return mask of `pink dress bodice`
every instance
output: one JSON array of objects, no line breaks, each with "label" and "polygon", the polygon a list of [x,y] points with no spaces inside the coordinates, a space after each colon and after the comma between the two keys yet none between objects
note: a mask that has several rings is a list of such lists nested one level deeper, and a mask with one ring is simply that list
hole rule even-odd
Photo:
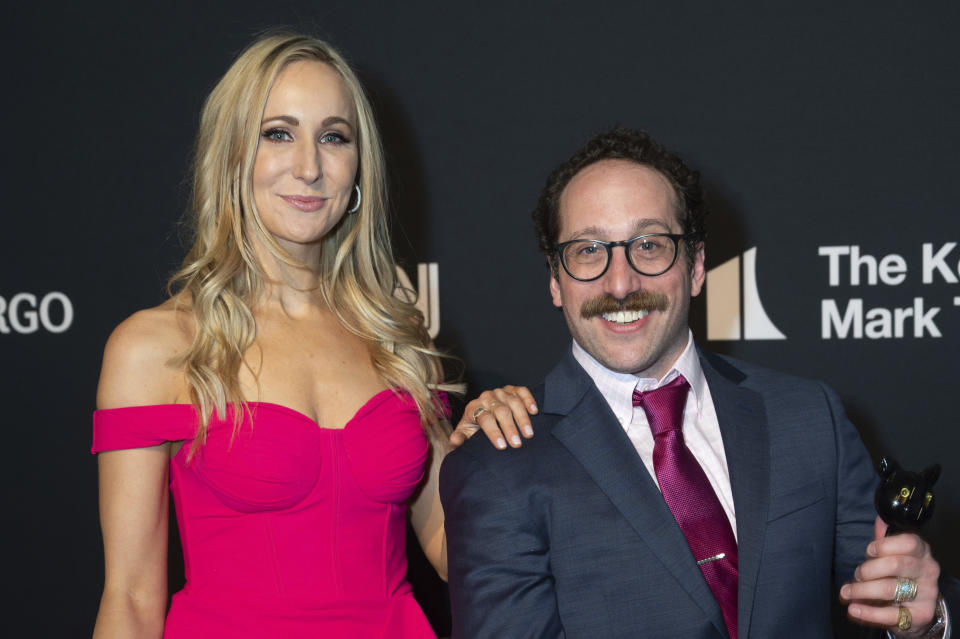
[{"label": "pink dress bodice", "polygon": [[293,638],[348,637],[435,638],[405,579],[406,502],[422,478],[429,448],[415,403],[407,395],[385,390],[372,397],[342,429],[323,429],[302,413],[276,404],[251,402],[235,435],[232,407],[224,418],[212,418],[206,440],[192,459],[187,460],[198,421],[194,406],[181,404],[132,407],[95,411],[93,452],[151,446],[168,441],[186,440],[171,462],[170,479],[185,560],[186,587],[174,596],[165,627],[165,637],[276,637]]}]

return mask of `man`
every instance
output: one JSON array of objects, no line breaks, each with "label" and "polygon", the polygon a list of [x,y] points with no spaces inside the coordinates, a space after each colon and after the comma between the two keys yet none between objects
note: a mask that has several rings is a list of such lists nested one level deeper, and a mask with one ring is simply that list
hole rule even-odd
[{"label": "man", "polygon": [[[937,565],[925,543],[913,534],[883,538],[884,524],[876,522],[871,499],[876,480],[866,451],[833,392],[824,386],[702,351],[694,343],[688,327],[689,300],[700,293],[704,280],[704,205],[698,175],[640,131],[614,130],[595,137],[550,176],[533,215],[542,249],[548,257],[552,302],[563,311],[574,344],[534,394],[541,410],[532,420],[538,434],[520,447],[501,454],[477,437],[446,458],[441,473],[441,495],[445,511],[454,638],[596,637],[824,637],[832,635],[830,610],[839,583],[851,617],[908,637],[943,636]],[[484,421],[497,402],[482,398],[472,416]]]}]

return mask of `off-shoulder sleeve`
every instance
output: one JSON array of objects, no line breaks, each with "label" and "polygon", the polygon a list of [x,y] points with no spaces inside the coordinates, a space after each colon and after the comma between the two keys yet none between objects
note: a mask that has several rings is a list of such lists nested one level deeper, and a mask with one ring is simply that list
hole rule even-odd
[{"label": "off-shoulder sleeve", "polygon": [[197,412],[192,404],[170,404],[127,407],[98,410],[93,413],[93,440],[91,452],[95,454],[100,452],[154,446],[169,441],[178,441],[193,438],[197,427]]}]

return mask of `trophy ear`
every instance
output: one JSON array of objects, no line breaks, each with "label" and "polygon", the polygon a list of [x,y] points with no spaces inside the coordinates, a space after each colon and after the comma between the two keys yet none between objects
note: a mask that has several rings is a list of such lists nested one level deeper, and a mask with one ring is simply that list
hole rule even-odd
[{"label": "trophy ear", "polygon": [[926,482],[928,486],[932,486],[939,478],[941,468],[939,464],[934,464],[934,465],[922,471],[921,475]]},{"label": "trophy ear", "polygon": [[885,456],[881,458],[878,467],[879,473],[882,478],[886,478],[893,472],[900,467],[894,459]]}]

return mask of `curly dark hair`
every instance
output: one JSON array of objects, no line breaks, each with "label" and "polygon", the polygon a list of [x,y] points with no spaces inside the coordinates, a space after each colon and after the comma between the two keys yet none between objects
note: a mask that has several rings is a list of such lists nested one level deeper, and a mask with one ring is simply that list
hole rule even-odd
[{"label": "curly dark hair", "polygon": [[556,250],[559,230],[558,202],[563,191],[575,175],[588,166],[602,160],[611,159],[624,159],[633,161],[657,171],[671,183],[680,204],[678,214],[686,239],[684,243],[687,258],[690,264],[706,237],[705,220],[708,210],[698,172],[689,168],[682,159],[666,150],[644,131],[617,127],[597,134],[590,139],[566,161],[554,169],[547,179],[532,215],[540,248],[548,257],[555,277],[558,277],[558,260],[552,259]]}]

